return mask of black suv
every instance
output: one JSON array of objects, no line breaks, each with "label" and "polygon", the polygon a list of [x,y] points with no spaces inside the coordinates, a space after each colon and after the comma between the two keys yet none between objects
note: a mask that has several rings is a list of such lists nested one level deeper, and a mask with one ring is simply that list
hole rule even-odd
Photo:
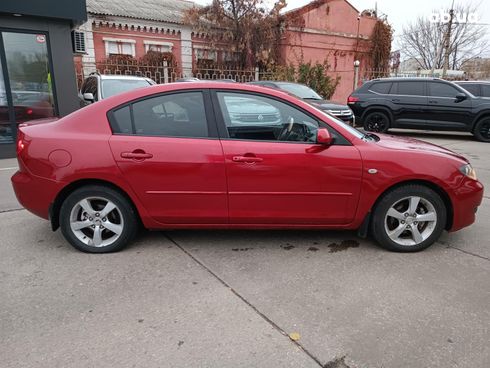
[{"label": "black suv", "polygon": [[457,81],[455,83],[462,87],[469,92],[475,96],[480,97],[490,98],[490,82],[480,81]]},{"label": "black suv", "polygon": [[372,80],[366,83],[352,94],[348,99],[348,103],[355,115],[363,124],[365,131],[386,132],[389,128],[420,129],[472,132],[478,140],[490,142],[490,100],[476,97],[461,87],[453,83],[439,79],[425,78],[388,78]]}]

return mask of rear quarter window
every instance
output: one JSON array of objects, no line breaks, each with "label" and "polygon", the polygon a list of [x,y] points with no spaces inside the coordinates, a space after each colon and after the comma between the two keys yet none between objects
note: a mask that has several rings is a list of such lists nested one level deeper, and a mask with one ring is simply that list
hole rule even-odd
[{"label": "rear quarter window", "polygon": [[119,109],[112,112],[109,117],[110,124],[113,134],[121,134],[128,135],[132,134],[133,129],[132,128],[131,114],[129,105]]},{"label": "rear quarter window", "polygon": [[381,82],[377,83],[373,83],[370,87],[369,90],[376,93],[381,94],[388,94],[391,88],[392,83],[390,82]]},{"label": "rear quarter window", "polygon": [[468,84],[464,83],[466,84],[460,84],[460,86],[475,96],[479,96],[481,95],[480,90],[480,86],[477,84]]}]

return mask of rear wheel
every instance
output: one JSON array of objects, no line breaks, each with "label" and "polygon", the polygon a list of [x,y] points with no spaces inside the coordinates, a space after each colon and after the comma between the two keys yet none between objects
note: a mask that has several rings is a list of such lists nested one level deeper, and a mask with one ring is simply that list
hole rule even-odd
[{"label": "rear wheel", "polygon": [[385,194],[377,205],[373,213],[372,230],[373,236],[381,246],[391,251],[412,252],[423,250],[433,244],[440,236],[445,227],[447,216],[445,204],[439,195],[430,188],[420,185],[407,185],[395,189]]},{"label": "rear wheel", "polygon": [[484,118],[478,122],[475,127],[474,134],[474,135],[479,141],[486,142],[490,142],[490,118]]},{"label": "rear wheel", "polygon": [[138,228],[136,213],[127,199],[117,191],[103,186],[92,185],[77,189],[66,198],[62,205],[60,212],[60,226],[64,236],[72,246],[81,251],[93,253],[102,253],[119,251],[127,245],[133,238]]},{"label": "rear wheel", "polygon": [[387,131],[390,127],[390,120],[387,114],[382,112],[372,112],[367,115],[364,120],[364,125],[363,123],[364,130],[369,131],[383,133]]}]

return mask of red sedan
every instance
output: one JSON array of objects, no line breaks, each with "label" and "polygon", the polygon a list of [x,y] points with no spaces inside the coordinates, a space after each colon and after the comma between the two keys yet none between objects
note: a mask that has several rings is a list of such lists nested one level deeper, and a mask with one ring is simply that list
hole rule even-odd
[{"label": "red sedan", "polygon": [[60,227],[66,239],[78,250],[97,253],[116,251],[128,244],[135,235],[140,224],[149,229],[210,228],[359,229],[360,236],[371,234],[381,246],[394,251],[416,251],[424,249],[436,241],[443,230],[455,231],[472,224],[483,196],[483,188],[469,162],[463,157],[443,148],[412,139],[362,133],[306,103],[280,91],[249,85],[222,83],[175,83],[136,90],[106,99],[53,122],[20,127],[18,137],[19,171],[11,178],[18,200],[34,214],[50,220],[53,229]]}]

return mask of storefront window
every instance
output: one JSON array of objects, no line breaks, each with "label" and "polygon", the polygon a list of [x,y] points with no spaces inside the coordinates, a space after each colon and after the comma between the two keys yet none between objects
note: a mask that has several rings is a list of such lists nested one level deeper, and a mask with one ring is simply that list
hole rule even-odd
[{"label": "storefront window", "polygon": [[7,63],[8,78],[9,78],[16,123],[21,123],[35,119],[47,118],[55,116],[55,111],[52,84],[46,35],[40,34],[30,34],[10,32],[2,32],[4,47]]},{"label": "storefront window", "polygon": [[0,144],[5,143],[13,143],[13,136],[11,127],[11,123],[9,117],[9,112],[6,92],[2,69],[1,59],[0,61]]}]

